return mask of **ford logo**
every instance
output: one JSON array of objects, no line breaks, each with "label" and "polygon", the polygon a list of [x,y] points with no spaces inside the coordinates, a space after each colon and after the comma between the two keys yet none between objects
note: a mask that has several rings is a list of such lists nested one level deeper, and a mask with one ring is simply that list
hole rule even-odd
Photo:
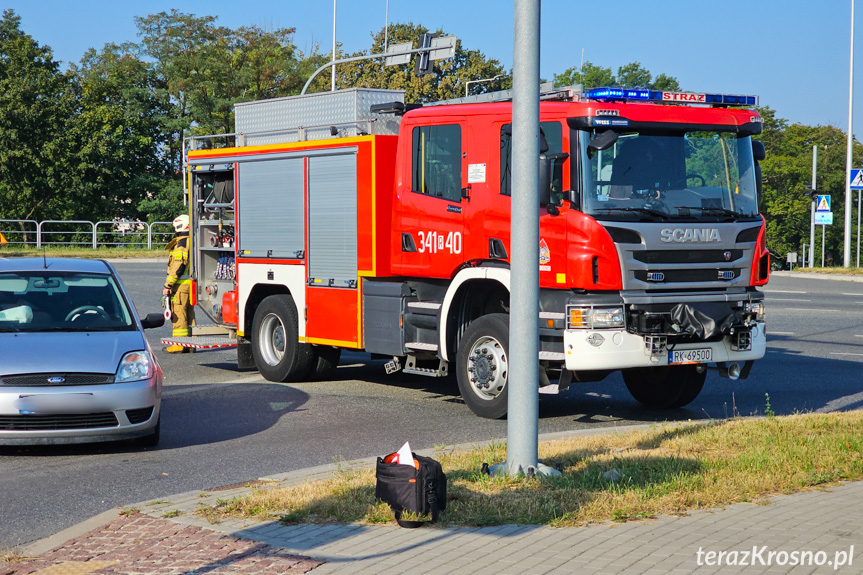
[{"label": "ford logo", "polygon": [[66,379],[63,377],[49,377],[47,381],[52,384],[60,384],[65,383]]}]

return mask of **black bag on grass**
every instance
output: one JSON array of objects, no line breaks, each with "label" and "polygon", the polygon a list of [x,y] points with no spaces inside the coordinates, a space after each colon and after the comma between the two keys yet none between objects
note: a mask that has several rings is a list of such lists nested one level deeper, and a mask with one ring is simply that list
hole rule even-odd
[{"label": "black bag on grass", "polygon": [[440,512],[446,509],[446,477],[439,462],[433,459],[412,453],[415,466],[394,463],[398,454],[394,453],[382,458],[378,457],[376,467],[376,485],[375,496],[390,505],[395,514],[396,520],[401,527],[414,528],[422,526],[425,522],[401,520],[403,510],[424,515],[431,514],[431,522],[436,522]]}]

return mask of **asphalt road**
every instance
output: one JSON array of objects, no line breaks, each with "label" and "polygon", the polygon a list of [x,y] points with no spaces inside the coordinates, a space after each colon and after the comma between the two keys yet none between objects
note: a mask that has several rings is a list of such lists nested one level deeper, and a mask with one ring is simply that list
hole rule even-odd
[{"label": "asphalt road", "polygon": [[[382,361],[369,361],[365,354],[345,353],[334,381],[286,385],[266,382],[255,372],[237,372],[232,351],[210,351],[172,357],[161,352],[160,338],[170,333],[170,325],[148,333],[165,371],[163,399],[162,442],[157,449],[143,451],[121,443],[71,447],[0,448],[0,548],[24,544],[46,536],[110,508],[182,492],[240,482],[267,475],[331,462],[388,453],[408,439],[414,449],[506,437],[506,421],[487,421],[474,416],[460,400],[455,383],[405,374],[385,375]],[[766,288],[769,344],[767,357],[755,365],[748,381],[730,381],[710,372],[702,395],[685,409],[670,411],[644,409],[630,397],[618,374],[598,383],[576,384],[562,396],[540,397],[540,433],[672,419],[703,419],[764,413],[768,399],[774,413],[859,409],[863,404],[863,284],[827,280],[774,277]],[[159,292],[165,264],[136,262],[116,264],[142,315],[159,310]]]}]

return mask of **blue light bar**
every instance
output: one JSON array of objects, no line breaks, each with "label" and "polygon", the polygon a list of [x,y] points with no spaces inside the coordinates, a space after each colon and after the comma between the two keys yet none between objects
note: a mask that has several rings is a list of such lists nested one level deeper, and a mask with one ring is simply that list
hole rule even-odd
[{"label": "blue light bar", "polygon": [[758,104],[758,98],[754,96],[719,94],[712,94],[688,92],[676,92],[639,89],[634,90],[628,89],[606,87],[588,90],[585,94],[585,98],[595,100],[616,101],[645,101],[671,103],[705,104],[717,106],[734,106],[753,107]]}]

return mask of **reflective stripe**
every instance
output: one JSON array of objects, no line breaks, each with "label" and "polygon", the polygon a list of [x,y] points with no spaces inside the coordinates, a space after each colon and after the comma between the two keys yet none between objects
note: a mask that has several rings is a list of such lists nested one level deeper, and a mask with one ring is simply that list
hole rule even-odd
[{"label": "reflective stripe", "polygon": [[168,284],[172,284],[177,282],[178,281],[177,278],[174,278],[169,275],[169,276],[166,277],[165,283]]},{"label": "reflective stripe", "polygon": [[188,256],[188,250],[177,250],[170,253],[170,256],[175,259],[186,259]]},{"label": "reflective stripe", "polygon": [[187,329],[179,329],[177,330],[173,330],[172,334],[174,338],[175,337],[182,337],[189,336],[189,330]]}]

